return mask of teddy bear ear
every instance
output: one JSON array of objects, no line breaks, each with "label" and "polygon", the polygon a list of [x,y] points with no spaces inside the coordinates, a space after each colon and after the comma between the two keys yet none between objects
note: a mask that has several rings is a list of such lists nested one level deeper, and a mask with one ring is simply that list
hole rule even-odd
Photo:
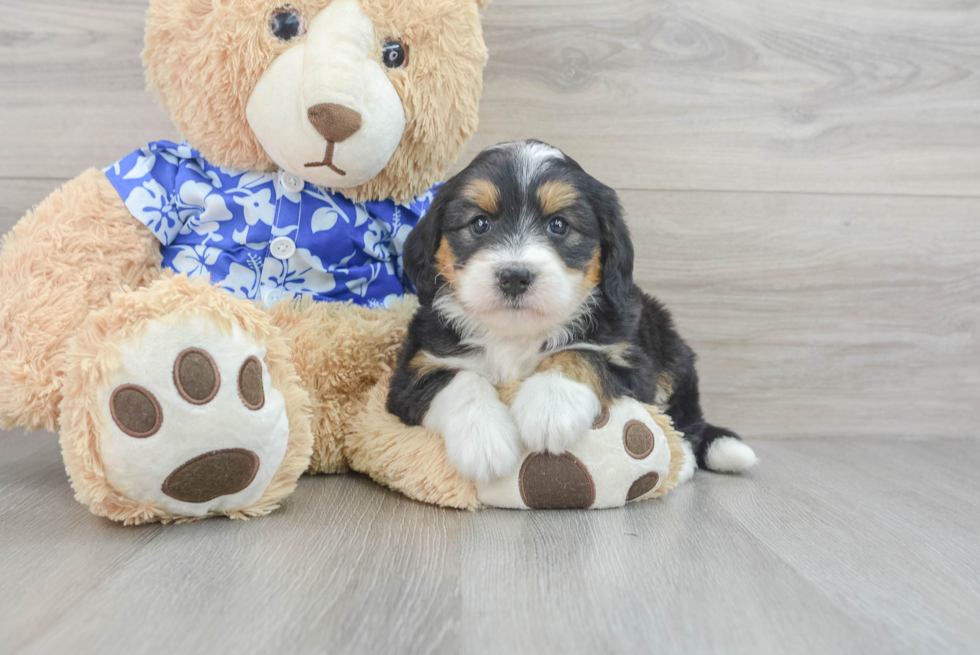
[{"label": "teddy bear ear", "polygon": [[488,6],[492,0],[476,0],[478,7],[482,9]]}]

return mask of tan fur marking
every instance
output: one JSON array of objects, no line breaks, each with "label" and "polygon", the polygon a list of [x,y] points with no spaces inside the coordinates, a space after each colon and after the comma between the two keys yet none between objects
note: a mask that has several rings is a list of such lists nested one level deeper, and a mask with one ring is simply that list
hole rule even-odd
[{"label": "tan fur marking", "polygon": [[523,381],[518,380],[516,381],[512,381],[497,387],[499,397],[502,402],[509,407],[512,406]]},{"label": "tan fur marking", "polygon": [[421,378],[432,373],[443,370],[451,370],[447,367],[439,364],[432,361],[431,353],[423,350],[418,352],[412,359],[410,363],[411,368],[415,370],[418,378]]},{"label": "tan fur marking", "polygon": [[449,284],[452,288],[456,287],[457,280],[456,269],[456,260],[448,241],[444,236],[436,255],[437,271]]},{"label": "tan fur marking", "polygon": [[601,249],[597,249],[587,268],[581,283],[581,289],[583,297],[587,296],[599,285],[601,270],[601,263],[600,259],[601,253]]},{"label": "tan fur marking", "polygon": [[462,195],[486,212],[490,214],[494,214],[498,211],[500,193],[499,188],[487,179],[475,179],[468,184],[462,191]]},{"label": "tan fur marking", "polygon": [[554,180],[543,183],[538,189],[538,196],[541,209],[546,216],[556,213],[574,204],[578,198],[578,192],[574,187],[567,183],[561,181]]},{"label": "tan fur marking", "polygon": [[555,371],[568,379],[588,386],[604,405],[611,400],[604,393],[599,376],[586,357],[579,353],[572,351],[565,351],[556,354],[544,360],[537,368],[537,372]]},{"label": "tan fur marking", "polygon": [[623,368],[632,368],[629,358],[632,353],[632,345],[627,342],[619,342],[605,347],[604,351],[610,363]]},{"label": "tan fur marking", "polygon": [[656,390],[655,401],[658,406],[666,406],[674,392],[674,382],[671,376],[666,372],[661,372],[658,379]]}]

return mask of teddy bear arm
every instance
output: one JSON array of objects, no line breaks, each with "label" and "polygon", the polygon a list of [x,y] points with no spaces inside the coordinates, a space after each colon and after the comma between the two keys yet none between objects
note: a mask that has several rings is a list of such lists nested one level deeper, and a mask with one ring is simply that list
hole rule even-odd
[{"label": "teddy bear arm", "polygon": [[108,305],[111,293],[121,289],[143,287],[161,274],[160,243],[147,228],[135,220],[101,170],[91,169],[62,187],[25,215],[4,240],[0,256],[0,426],[56,430],[68,341],[91,312]]}]

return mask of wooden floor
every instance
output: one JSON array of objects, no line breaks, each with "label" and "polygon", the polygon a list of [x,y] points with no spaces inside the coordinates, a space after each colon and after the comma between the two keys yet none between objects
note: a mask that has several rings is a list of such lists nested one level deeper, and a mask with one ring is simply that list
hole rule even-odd
[{"label": "wooden floor", "polygon": [[[924,653],[980,653],[980,133],[980,2],[972,0],[494,0],[484,15],[490,57],[479,131],[460,163],[490,143],[535,136],[559,146],[622,194],[637,246],[637,280],[667,302],[699,356],[704,402],[712,420],[740,429],[763,459],[760,468],[745,478],[701,475],[663,500],[599,513],[452,512],[418,505],[358,477],[304,479],[281,513],[259,521],[123,528],[95,518],[73,500],[53,434],[0,433],[0,654],[17,653],[685,653]],[[145,0],[0,0],[0,234],[63,181],[91,166],[106,166],[151,140],[180,138],[144,86],[139,60]]]},{"label": "wooden floor", "polygon": [[246,523],[218,519],[185,525],[124,528],[93,516],[72,499],[53,435],[5,433],[0,444],[0,653],[453,653],[728,653],[775,654],[977,653],[980,648],[980,477],[980,442],[973,440],[894,441],[810,440],[754,442],[763,465],[746,478],[702,473],[662,500],[597,512],[450,511],[417,504],[356,476],[305,478],[279,514]]}]

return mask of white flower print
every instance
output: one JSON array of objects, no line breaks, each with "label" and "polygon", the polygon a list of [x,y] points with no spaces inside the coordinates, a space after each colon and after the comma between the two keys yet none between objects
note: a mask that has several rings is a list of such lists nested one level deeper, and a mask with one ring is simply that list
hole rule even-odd
[{"label": "white flower print", "polygon": [[311,230],[314,234],[331,230],[341,218],[349,223],[350,221],[346,215],[332,208],[320,208],[315,212],[311,218]]},{"label": "white flower print", "polygon": [[297,249],[297,255],[287,260],[278,260],[274,258],[270,258],[265,261],[263,273],[263,287],[276,288],[299,294],[317,294],[331,292],[336,286],[334,276],[323,269],[323,265],[320,259],[305,249]]},{"label": "white flower print", "polygon": [[187,234],[191,231],[201,235],[210,235],[212,241],[221,241],[223,237],[216,232],[220,229],[220,223],[232,219],[233,215],[220,195],[212,193],[212,187],[206,183],[194,182],[186,182],[181,187],[178,193],[177,204],[181,220],[185,222],[185,226],[180,233]]},{"label": "white flower print", "polygon": [[164,187],[155,180],[151,179],[143,182],[141,186],[134,188],[125,201],[126,206],[134,216],[143,223],[166,244],[172,243],[173,238],[182,226],[178,222],[178,218],[175,208]]},{"label": "white flower print", "polygon": [[268,189],[261,189],[255,192],[244,192],[240,195],[236,194],[234,199],[237,204],[243,207],[246,222],[249,226],[253,226],[260,222],[271,226],[275,218],[275,203],[272,199],[272,191]]},{"label": "white flower print", "polygon": [[214,265],[222,251],[214,247],[210,247],[204,244],[194,246],[186,245],[174,246],[180,250],[173,258],[173,267],[176,272],[186,274],[190,276],[208,276],[208,268]]},{"label": "white flower print", "polygon": [[141,179],[151,172],[156,160],[156,155],[151,152],[147,149],[143,149],[143,155],[139,156],[136,163],[122,179]]},{"label": "white flower print", "polygon": [[253,262],[249,262],[256,270],[241,265],[233,262],[229,268],[228,274],[222,282],[217,285],[219,288],[229,292],[237,297],[244,299],[250,299],[255,297],[258,287],[257,263]]}]

